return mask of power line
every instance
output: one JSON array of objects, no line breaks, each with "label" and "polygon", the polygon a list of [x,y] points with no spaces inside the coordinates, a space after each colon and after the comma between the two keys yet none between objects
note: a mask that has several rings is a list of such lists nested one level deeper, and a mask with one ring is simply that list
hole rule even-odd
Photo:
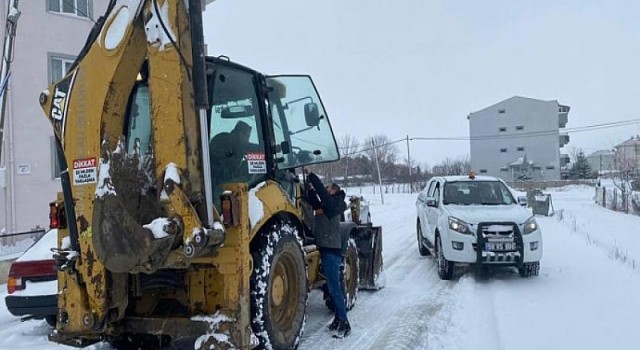
[{"label": "power line", "polygon": [[[490,135],[473,137],[467,136],[435,137],[410,137],[409,141],[460,141],[491,140],[508,139],[533,137],[579,133],[624,126],[632,125],[640,123],[640,118],[598,124],[594,124],[570,128],[558,129],[554,129],[505,135]],[[357,149],[347,153],[341,154],[341,157],[346,157],[367,152],[372,150],[405,141],[407,137],[362,149]],[[352,147],[337,147],[341,150],[348,149]]]},{"label": "power line", "polygon": [[538,131],[504,135],[496,134],[497,135],[475,136],[477,137],[465,136],[439,137],[413,137],[409,140],[428,141],[455,141],[488,140],[508,139],[545,136],[560,134],[568,134],[592,131],[610,128],[632,125],[640,123],[640,118],[636,118],[622,121],[590,125],[578,127],[562,129],[563,130],[555,129]]}]

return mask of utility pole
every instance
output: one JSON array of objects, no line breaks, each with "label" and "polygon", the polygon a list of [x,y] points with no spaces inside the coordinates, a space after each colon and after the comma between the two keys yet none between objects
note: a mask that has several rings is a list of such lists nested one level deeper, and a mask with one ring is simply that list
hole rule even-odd
[{"label": "utility pole", "polygon": [[412,170],[410,154],[409,136],[407,134],[406,138],[407,148],[407,160],[409,171],[410,191],[410,193],[413,193],[413,187]]},{"label": "utility pole", "polygon": [[0,94],[1,98],[0,107],[0,160],[2,157],[2,149],[4,133],[4,128],[6,116],[7,92],[10,75],[10,65],[13,59],[13,49],[16,31],[17,23],[20,16],[20,12],[18,9],[19,0],[12,0],[8,5],[6,29],[2,59],[2,67],[0,71]]},{"label": "utility pole", "polygon": [[382,189],[381,178],[378,156],[377,147],[375,140],[373,138],[372,142],[374,150],[375,159],[377,171],[378,173],[378,181],[380,193],[381,200],[381,204],[384,205],[384,197]]}]

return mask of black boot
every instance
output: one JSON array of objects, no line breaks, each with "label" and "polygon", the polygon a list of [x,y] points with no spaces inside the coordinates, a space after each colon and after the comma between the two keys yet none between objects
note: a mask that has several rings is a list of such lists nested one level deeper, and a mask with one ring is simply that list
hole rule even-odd
[{"label": "black boot", "polygon": [[337,328],[335,331],[333,335],[334,338],[343,338],[349,335],[351,331],[351,328],[349,323],[347,319],[343,320],[339,320]]},{"label": "black boot", "polygon": [[339,324],[339,320],[337,316],[335,316],[333,320],[329,326],[328,327],[330,331],[334,331],[337,330]]}]

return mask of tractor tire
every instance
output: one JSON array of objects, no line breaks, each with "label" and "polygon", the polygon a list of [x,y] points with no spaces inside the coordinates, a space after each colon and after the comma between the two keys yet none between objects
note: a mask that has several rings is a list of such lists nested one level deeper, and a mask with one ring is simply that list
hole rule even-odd
[{"label": "tractor tire", "polygon": [[[341,269],[342,283],[342,287],[345,298],[346,309],[350,310],[356,305],[359,282],[359,257],[355,241],[353,239],[349,239],[346,255]],[[332,298],[330,294],[326,282],[322,287],[324,301],[326,306],[330,311],[335,312]]]},{"label": "tractor tire", "polygon": [[519,272],[521,276],[525,278],[534,276],[538,276],[539,274],[540,263],[538,262],[529,262],[522,264],[519,268]]},{"label": "tractor tire", "polygon": [[451,280],[453,276],[454,264],[453,262],[447,260],[444,255],[440,236],[436,236],[436,259],[438,275],[441,280]]},{"label": "tractor tire", "polygon": [[417,240],[419,252],[421,256],[429,256],[430,252],[428,248],[424,245],[424,239],[422,236],[422,229],[419,221],[417,221],[417,230],[416,228],[417,234]]},{"label": "tractor tire", "polygon": [[295,349],[302,334],[306,316],[307,290],[307,281],[306,266],[301,242],[299,238],[297,228],[289,222],[277,222],[256,237],[251,245],[251,252],[253,259],[253,268],[250,285],[251,291],[251,324],[253,332],[259,343],[258,349]]}]

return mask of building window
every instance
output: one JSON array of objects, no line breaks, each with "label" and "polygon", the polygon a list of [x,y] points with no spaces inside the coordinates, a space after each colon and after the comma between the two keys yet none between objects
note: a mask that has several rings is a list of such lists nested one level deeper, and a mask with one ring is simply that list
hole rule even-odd
[{"label": "building window", "polygon": [[505,127],[499,127],[499,132],[506,132],[507,130],[507,128]]},{"label": "building window", "polygon": [[88,18],[92,18],[92,0],[47,0],[47,10],[50,12],[68,14]]},{"label": "building window", "polygon": [[485,169],[480,169],[479,172],[480,173],[485,174],[483,173],[487,173],[487,170]]},{"label": "building window", "polygon": [[56,54],[49,54],[48,60],[49,72],[49,83],[59,82],[65,75],[71,67],[75,59],[73,56]]},{"label": "building window", "polygon": [[535,170],[541,170],[541,167],[539,166],[532,166],[532,169]]},{"label": "building window", "polygon": [[499,109],[498,112],[500,114],[505,114],[506,112],[506,110],[504,109]]},{"label": "building window", "polygon": [[554,170],[555,168],[555,166],[546,166],[546,169],[549,170]]},{"label": "building window", "polygon": [[503,153],[507,153],[507,148],[500,148],[500,152]]},{"label": "building window", "polygon": [[517,151],[521,152],[525,150],[526,149],[522,146],[518,146],[520,147],[517,147]]},{"label": "building window", "polygon": [[516,130],[518,131],[522,131],[524,130],[524,126],[516,126]]},{"label": "building window", "polygon": [[52,178],[55,179],[59,179],[61,175],[61,171],[59,162],[58,157],[58,149],[57,149],[55,137],[51,137],[51,160]]},{"label": "building window", "polygon": [[507,172],[508,170],[508,168],[506,167],[501,167],[500,170],[502,172]]}]

